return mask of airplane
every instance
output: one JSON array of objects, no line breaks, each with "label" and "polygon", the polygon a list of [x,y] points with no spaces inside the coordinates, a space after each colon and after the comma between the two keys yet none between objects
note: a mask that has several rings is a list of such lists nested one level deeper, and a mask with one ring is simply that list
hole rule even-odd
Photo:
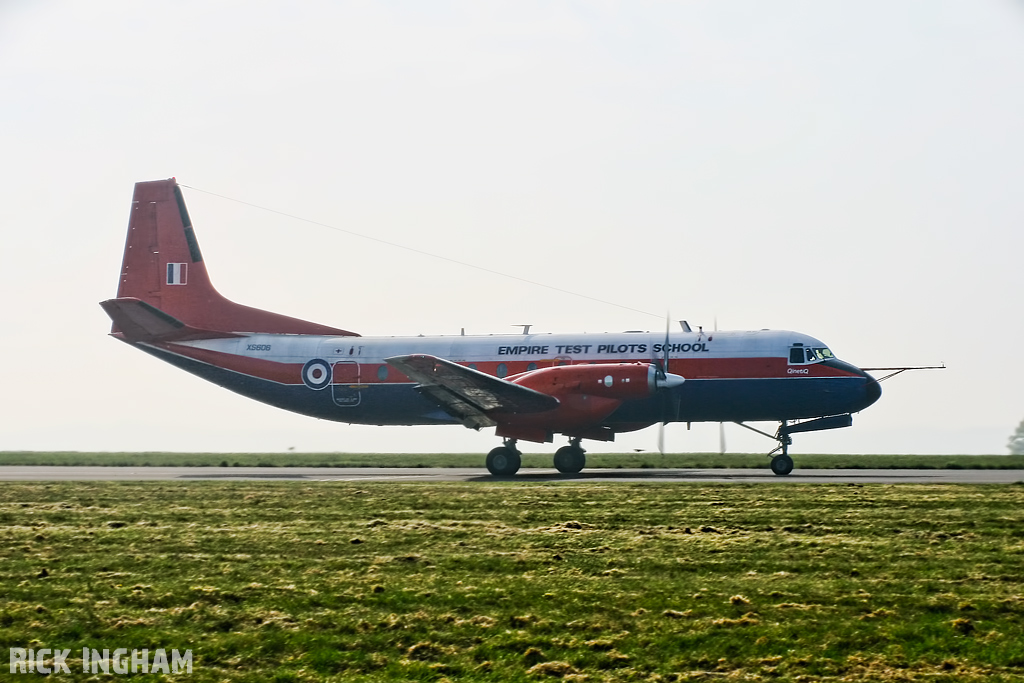
[{"label": "airplane", "polygon": [[[826,344],[803,333],[773,330],[695,332],[683,321],[680,331],[571,334],[535,334],[526,325],[520,334],[397,337],[371,336],[241,305],[222,296],[212,285],[179,184],[174,178],[136,183],[116,298],[99,303],[112,320],[111,336],[172,365],[239,394],[277,407],[325,420],[372,425],[460,425],[477,430],[493,427],[503,443],[486,454],[486,468],[495,476],[514,476],[522,463],[517,441],[552,442],[556,434],[569,439],[553,456],[557,471],[574,475],[586,466],[584,439],[609,442],[618,434],[673,422],[734,422],[777,441],[769,466],[776,475],[788,475],[795,465],[788,452],[793,434],[852,426],[852,415],[875,403],[881,395],[880,380],[835,356]],[[745,424],[763,421],[780,423],[774,435]]]}]

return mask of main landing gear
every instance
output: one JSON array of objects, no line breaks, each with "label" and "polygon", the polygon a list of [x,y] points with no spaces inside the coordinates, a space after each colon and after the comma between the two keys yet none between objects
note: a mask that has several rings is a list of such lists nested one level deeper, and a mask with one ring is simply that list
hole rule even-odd
[{"label": "main landing gear", "polygon": [[554,455],[554,465],[559,472],[567,474],[572,474],[579,473],[586,465],[585,451],[580,445],[581,438],[572,438],[569,445],[559,448]]},{"label": "main landing gear", "polygon": [[[521,454],[516,447],[516,439],[507,438],[503,441],[503,445],[495,448],[488,453],[486,460],[486,467],[493,476],[513,476],[521,466]],[[560,473],[573,474],[580,472],[586,465],[585,450],[580,446],[581,438],[572,438],[569,445],[559,448],[554,455],[554,466]]]},{"label": "main landing gear", "polygon": [[495,448],[488,453],[486,460],[486,466],[490,473],[495,476],[510,476],[515,474],[521,466],[521,454],[516,447],[516,439],[505,439],[502,446]]}]

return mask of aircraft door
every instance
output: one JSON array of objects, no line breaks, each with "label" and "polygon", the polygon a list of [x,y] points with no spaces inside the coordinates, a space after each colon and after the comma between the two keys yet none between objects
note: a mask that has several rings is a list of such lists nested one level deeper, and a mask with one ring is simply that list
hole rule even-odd
[{"label": "aircraft door", "polygon": [[357,407],[361,401],[361,388],[360,365],[354,361],[336,361],[333,366],[332,391],[335,404],[341,407]]}]

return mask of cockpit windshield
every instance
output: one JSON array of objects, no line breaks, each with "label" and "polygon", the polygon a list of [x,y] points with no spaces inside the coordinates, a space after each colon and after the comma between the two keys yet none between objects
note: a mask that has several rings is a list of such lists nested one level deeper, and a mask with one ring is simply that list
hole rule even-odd
[{"label": "cockpit windshield", "polygon": [[811,348],[809,347],[805,349],[807,358],[807,362],[814,362],[834,358],[834,356],[828,348],[824,347]]}]

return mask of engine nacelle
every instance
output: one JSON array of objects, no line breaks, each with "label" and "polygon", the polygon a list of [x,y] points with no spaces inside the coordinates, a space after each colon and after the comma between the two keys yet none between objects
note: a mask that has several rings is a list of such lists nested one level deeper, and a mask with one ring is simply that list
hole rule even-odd
[{"label": "engine nacelle", "polygon": [[540,442],[552,440],[552,433],[575,435],[588,434],[588,438],[594,438],[605,420],[626,401],[647,398],[659,389],[677,386],[684,381],[682,377],[673,374],[661,375],[653,363],[614,363],[548,367],[506,378],[511,382],[557,398],[559,403],[555,409],[540,413],[494,415],[499,422],[496,433],[501,436]]},{"label": "engine nacelle", "polygon": [[572,394],[584,394],[596,397],[615,399],[620,401],[644,398],[652,394],[660,387],[677,386],[684,378],[671,374],[659,379],[657,367],[650,363],[614,363],[607,364],[569,365],[544,368],[508,378],[509,381],[559,398]]}]

